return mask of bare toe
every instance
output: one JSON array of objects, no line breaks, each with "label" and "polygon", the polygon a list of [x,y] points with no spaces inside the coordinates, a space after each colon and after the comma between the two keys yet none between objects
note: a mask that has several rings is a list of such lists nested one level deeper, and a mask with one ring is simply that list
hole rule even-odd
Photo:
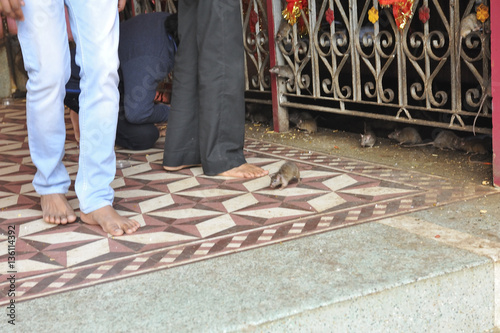
[{"label": "bare toe", "polygon": [[104,231],[114,236],[119,236],[125,233],[130,234],[134,233],[141,226],[137,221],[120,216],[111,206],[106,206],[87,214],[81,212],[80,216],[82,221],[85,223],[93,225],[100,225]]},{"label": "bare toe", "polygon": [[229,170],[218,175],[223,176],[241,178],[257,178],[262,177],[269,174],[269,171],[261,168],[257,166],[250,164],[246,163],[241,165],[240,166]]},{"label": "bare toe", "polygon": [[43,220],[48,223],[59,224],[65,224],[75,222],[77,217],[67,200],[63,194],[50,194],[46,195],[41,195],[41,205],[43,217]]}]

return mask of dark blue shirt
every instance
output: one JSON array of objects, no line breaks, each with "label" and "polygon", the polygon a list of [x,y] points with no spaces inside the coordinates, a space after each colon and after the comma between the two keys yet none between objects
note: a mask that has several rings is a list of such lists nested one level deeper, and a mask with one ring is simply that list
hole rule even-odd
[{"label": "dark blue shirt", "polygon": [[[172,37],[166,33],[164,21],[170,14],[159,12],[138,15],[120,24],[119,56],[120,62],[120,108],[129,122],[137,124],[166,122],[168,118],[169,106],[161,103],[155,104],[154,100],[158,84],[166,78],[173,68],[176,46]],[[74,52],[72,52],[72,73],[71,78],[66,87],[68,93],[78,87],[80,70],[74,61]]]},{"label": "dark blue shirt", "polygon": [[122,97],[125,116],[128,121],[134,123],[154,123],[167,121],[169,107],[164,104],[153,104],[157,86],[173,69],[176,47],[172,37],[166,33],[164,22],[169,13],[159,12],[139,15],[122,23],[120,29],[119,56],[123,87]]}]

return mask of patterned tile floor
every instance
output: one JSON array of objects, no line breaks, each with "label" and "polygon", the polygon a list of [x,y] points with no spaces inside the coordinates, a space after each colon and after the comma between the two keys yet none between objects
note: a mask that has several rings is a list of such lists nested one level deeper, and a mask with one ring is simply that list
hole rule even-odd
[{"label": "patterned tile floor", "polygon": [[[135,234],[112,238],[98,227],[78,222],[63,226],[56,226],[42,222],[39,199],[31,184],[35,169],[29,156],[25,123],[25,104],[18,100],[12,105],[0,107],[0,305],[8,304],[9,274],[16,274],[16,302],[150,272],[306,236],[313,234],[485,195],[498,192],[490,187],[458,184],[448,179],[332,155],[327,155],[248,139],[245,144],[246,159],[274,173],[286,159],[296,162],[301,171],[301,183],[292,182],[283,190],[269,189],[270,177],[246,180],[204,176],[199,167],[172,173],[164,172],[161,165],[163,153],[161,140],[152,150],[137,152],[117,149],[117,160],[126,161],[126,167],[117,170],[116,178],[112,185],[115,189],[115,208],[122,214],[140,221],[142,226]],[[77,171],[78,148],[68,119],[67,126],[68,130],[65,163],[73,180]],[[8,267],[9,230],[15,230],[15,261],[12,267]],[[67,198],[76,210],[79,204],[71,188]]]}]

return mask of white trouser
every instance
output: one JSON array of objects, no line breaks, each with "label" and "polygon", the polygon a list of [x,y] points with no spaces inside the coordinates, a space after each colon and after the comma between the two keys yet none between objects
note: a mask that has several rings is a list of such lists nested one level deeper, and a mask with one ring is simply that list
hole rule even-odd
[{"label": "white trouser", "polygon": [[118,112],[119,95],[118,88],[118,60],[119,20],[117,8],[117,0],[25,0],[23,11],[26,20],[18,22],[18,36],[21,44],[25,66],[29,79],[27,85],[27,123],[30,153],[37,170],[33,183],[35,190],[41,195],[57,193],[67,193],[71,180],[62,162],[66,137],[63,100],[65,95],[65,85],[70,75],[70,58],[64,4],[68,7],[71,28],[77,48],[76,61],[81,68],[80,95],[79,101],[80,145],[79,167],[75,183],[75,188],[82,212],[88,213],[108,205],[112,205],[114,192],[110,185],[114,178],[116,170],[114,147]]}]

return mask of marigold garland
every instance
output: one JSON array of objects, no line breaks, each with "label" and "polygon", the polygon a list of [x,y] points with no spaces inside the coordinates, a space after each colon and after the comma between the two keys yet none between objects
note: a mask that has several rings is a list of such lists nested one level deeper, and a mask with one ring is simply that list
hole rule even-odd
[{"label": "marigold garland", "polygon": [[294,25],[297,21],[301,14],[301,10],[306,9],[307,9],[307,0],[287,0],[287,6],[282,12],[283,17],[287,20],[290,25]]}]

